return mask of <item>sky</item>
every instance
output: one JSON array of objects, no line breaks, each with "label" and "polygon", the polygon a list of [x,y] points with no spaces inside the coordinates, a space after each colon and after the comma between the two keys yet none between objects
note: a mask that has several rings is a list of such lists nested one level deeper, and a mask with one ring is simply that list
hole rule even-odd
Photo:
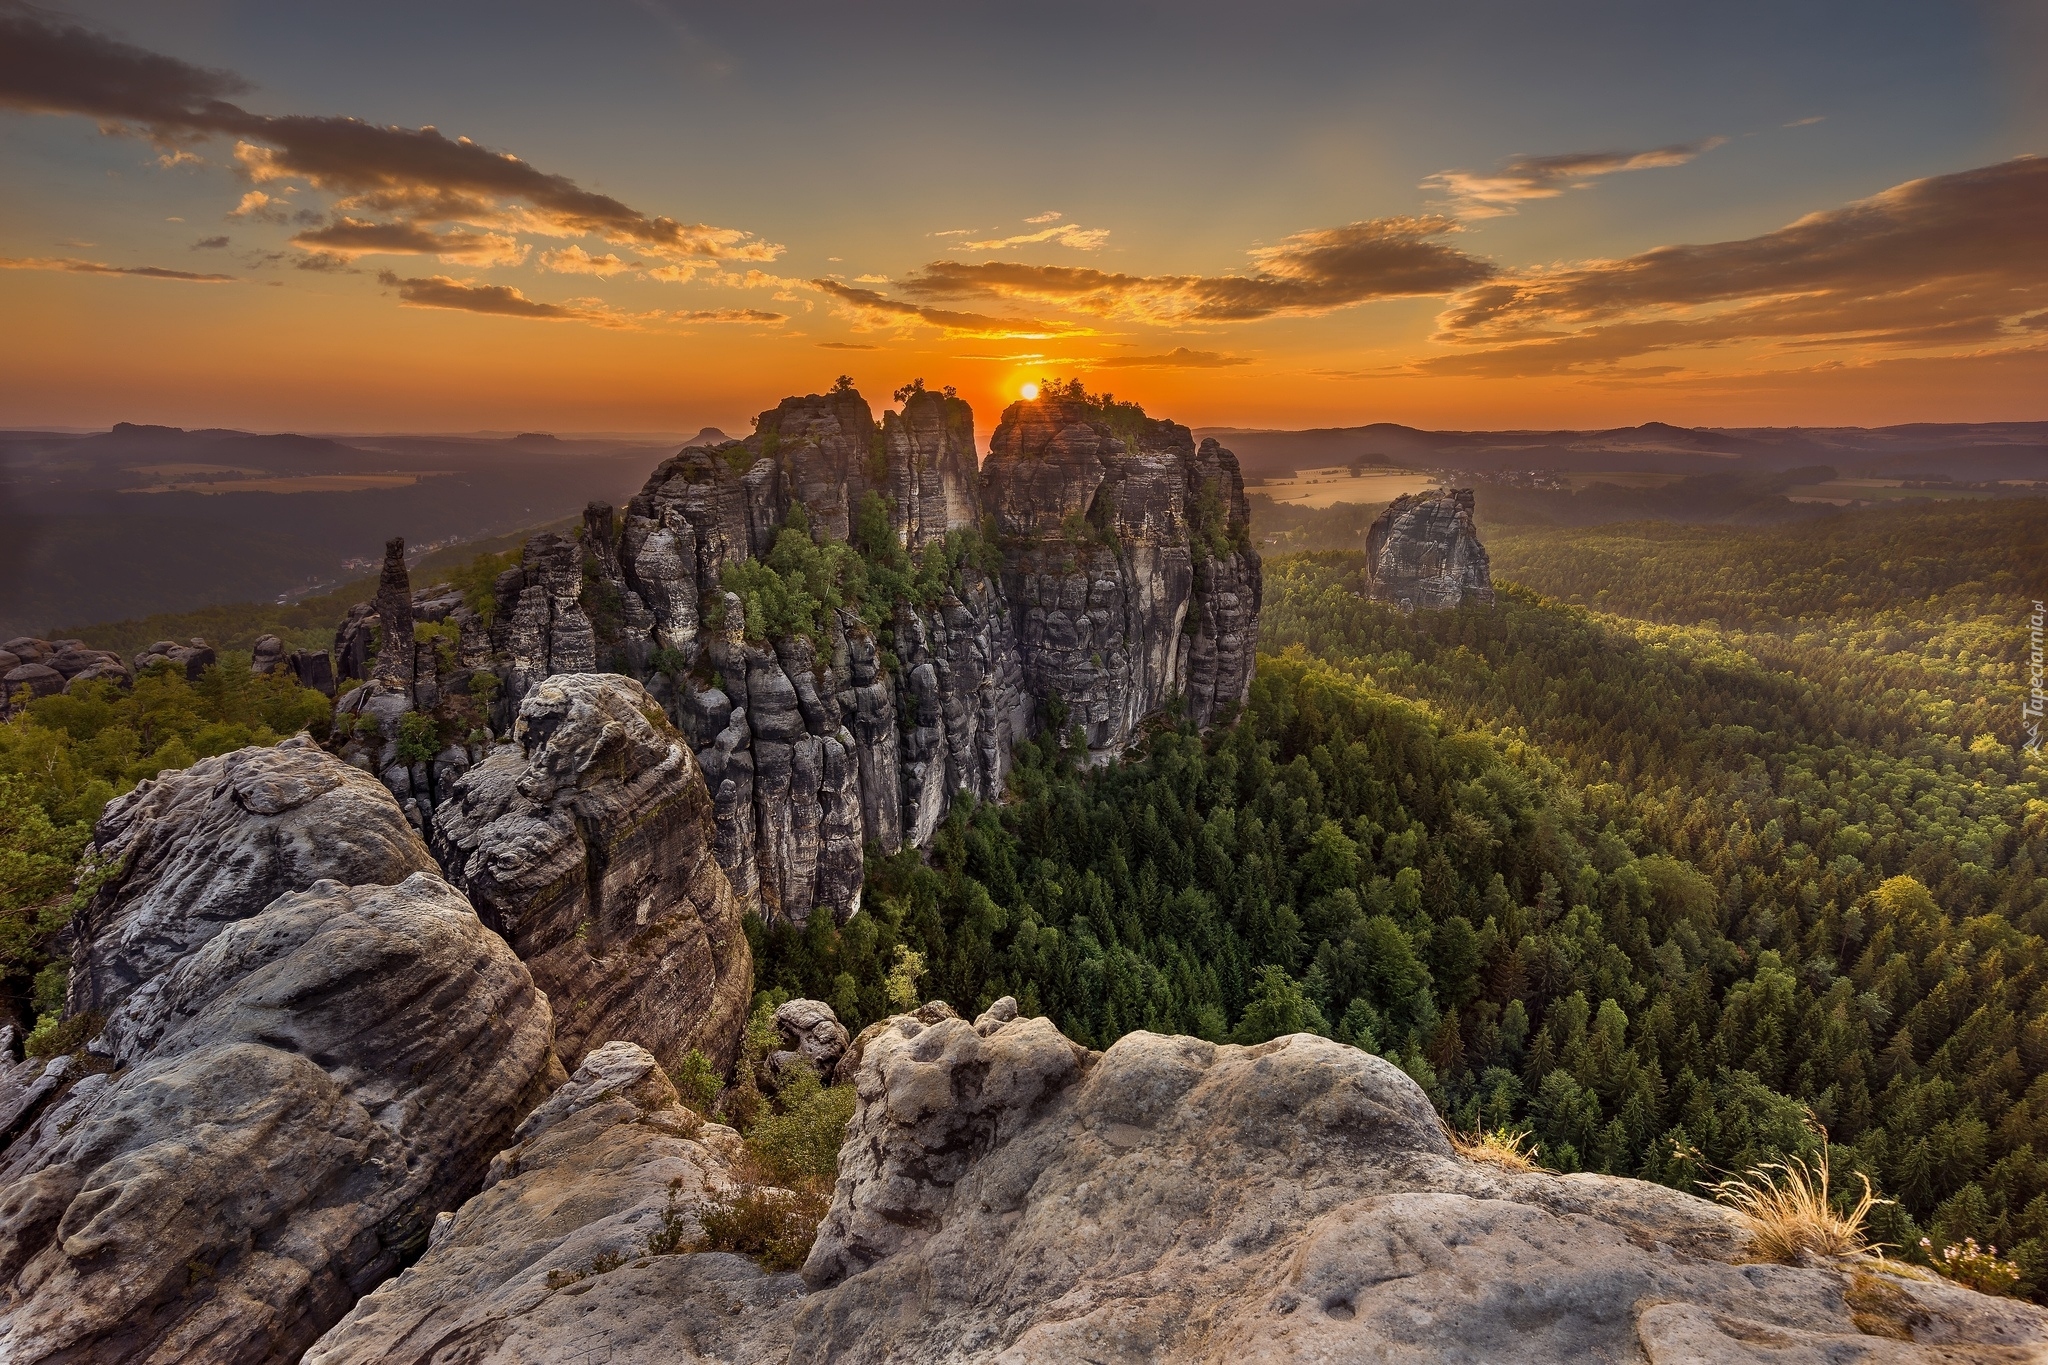
[{"label": "sky", "polygon": [[691,432],[706,424],[744,433],[749,415],[847,373],[878,406],[909,379],[957,387],[986,427],[1027,381],[1068,377],[1192,424],[1306,428],[1392,420],[1430,428],[1823,425],[2048,419],[2048,2],[2036,0],[1671,5],[1482,3],[694,4],[678,0],[303,3],[289,0],[103,0],[50,6],[0,3],[0,426],[103,427],[117,421],[331,431]]}]

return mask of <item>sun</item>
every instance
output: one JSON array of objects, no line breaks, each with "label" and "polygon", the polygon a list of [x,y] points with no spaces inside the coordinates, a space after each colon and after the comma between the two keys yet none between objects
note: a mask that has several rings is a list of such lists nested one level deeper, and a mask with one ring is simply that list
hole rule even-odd
[{"label": "sun", "polygon": [[1036,383],[1026,383],[1021,386],[1020,392],[1022,399],[1029,401],[1034,400],[1038,397],[1039,389]]}]

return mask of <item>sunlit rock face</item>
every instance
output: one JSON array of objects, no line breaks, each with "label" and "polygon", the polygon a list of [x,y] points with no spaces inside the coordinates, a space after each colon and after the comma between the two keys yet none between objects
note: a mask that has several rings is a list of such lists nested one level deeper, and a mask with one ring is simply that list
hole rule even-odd
[{"label": "sunlit rock face", "polygon": [[[858,391],[840,387],[764,410],[746,440],[692,444],[661,464],[623,509],[591,503],[576,536],[536,536],[496,583],[488,612],[451,587],[409,593],[401,552],[388,556],[380,602],[357,606],[336,635],[342,679],[381,675],[343,694],[349,760],[381,777],[445,859],[455,857],[438,824],[456,789],[549,677],[602,670],[636,677],[687,739],[711,798],[714,855],[743,911],[798,925],[822,908],[841,922],[859,910],[865,846],[889,852],[926,843],[962,791],[984,800],[1003,795],[1014,745],[1055,715],[1082,729],[1092,755],[1105,760],[1129,747],[1147,718],[1176,702],[1200,726],[1225,716],[1248,695],[1256,643],[1261,577],[1235,457],[1170,422],[1125,422],[1093,403],[1058,400],[1017,404],[1006,412],[985,467],[977,467],[972,409],[950,393],[915,390],[878,422]],[[809,633],[750,639],[744,602],[726,591],[733,566],[767,560],[799,508],[814,540],[900,544],[913,567],[944,555],[946,568],[911,599],[831,612]],[[421,623],[406,673],[389,647],[370,648],[382,614]],[[400,755],[408,713],[433,718],[441,750],[432,761]]]},{"label": "sunlit rock face", "polygon": [[299,738],[270,749],[243,749],[155,779],[111,804],[95,830],[95,856],[120,868],[76,922],[78,962],[67,1016],[92,1037],[87,1050],[49,1062],[0,1139],[0,1354],[11,1361],[289,1361],[424,1244],[436,1213],[472,1193],[522,1117],[562,1079],[547,1001],[525,966],[442,877],[383,785]]},{"label": "sunlit rock face", "polygon": [[1051,398],[1011,405],[992,438],[983,489],[1002,544],[1004,592],[1012,607],[1025,691],[1034,698],[1058,697],[1096,755],[1112,757],[1129,746],[1145,718],[1179,696],[1196,724],[1205,725],[1249,694],[1262,582],[1259,557],[1250,544],[1249,515],[1236,457],[1210,439],[1197,447],[1188,428],[1166,421],[1122,421],[1094,404]]},{"label": "sunlit rock face", "polygon": [[434,850],[483,920],[509,941],[554,1005],[558,1046],[568,1066],[608,1040],[636,1042],[673,1067],[694,1047],[724,1068],[734,1055],[752,988],[752,965],[738,901],[716,856],[713,804],[693,752],[638,682],[613,674],[561,674],[534,687],[521,707],[511,743],[500,746],[464,774],[436,813]]},{"label": "sunlit rock face", "polygon": [[1366,549],[1373,599],[1399,606],[1404,610],[1454,608],[1468,601],[1491,603],[1494,597],[1488,556],[1473,522],[1474,494],[1470,488],[1400,496],[1378,517],[1367,533]]}]

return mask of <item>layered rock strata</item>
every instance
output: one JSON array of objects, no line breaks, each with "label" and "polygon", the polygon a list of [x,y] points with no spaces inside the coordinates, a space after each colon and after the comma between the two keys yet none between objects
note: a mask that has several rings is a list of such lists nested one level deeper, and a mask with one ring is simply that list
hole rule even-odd
[{"label": "layered rock strata", "polygon": [[1473,518],[1474,494],[1472,489],[1447,489],[1430,493],[1402,495],[1386,508],[1369,529],[1365,547],[1373,599],[1399,606],[1405,611],[1454,608],[1467,601],[1491,604],[1494,598],[1488,554],[1479,540]]},{"label": "layered rock strata", "polygon": [[304,1356],[307,1365],[418,1365],[459,1360],[471,1365],[523,1365],[588,1359],[620,1365],[766,1365],[787,1360],[793,1306],[804,1288],[794,1274],[765,1274],[745,1257],[721,1253],[650,1255],[650,1246],[684,1252],[700,1235],[698,1216],[706,1201],[735,1188],[728,1164],[739,1148],[739,1134],[690,1113],[646,1050],[614,1042],[591,1053],[567,1085],[528,1118],[493,1164],[487,1189],[439,1221],[420,1261],[364,1298]]},{"label": "layered rock strata", "polygon": [[1120,420],[1096,403],[1050,398],[1010,406],[993,436],[984,475],[989,507],[1003,543],[1003,592],[1012,606],[1025,690],[1036,699],[1059,698],[1098,759],[1114,758],[1131,744],[1145,718],[1179,696],[1199,726],[1249,695],[1262,584],[1260,561],[1250,542],[1248,509],[1236,458],[1209,438],[1196,447],[1188,428],[1168,421]]},{"label": "layered rock strata", "polygon": [[425,1243],[434,1215],[472,1192],[519,1119],[562,1080],[548,1007],[523,964],[435,871],[384,788],[302,741],[224,756],[155,780],[111,804],[95,833],[98,859],[124,868],[80,919],[71,1016],[99,1026],[90,1050],[42,1067],[44,1090],[0,1157],[0,1352],[16,1362],[288,1361]]},{"label": "layered rock strata", "polygon": [[[1171,422],[1123,423],[1112,409],[1074,398],[1015,405],[1005,413],[986,469],[976,470],[972,410],[954,395],[913,390],[880,424],[855,390],[785,400],[760,416],[747,440],[689,446],[662,464],[623,509],[592,503],[576,536],[536,536],[497,583],[490,625],[449,588],[409,592],[400,545],[389,546],[378,601],[355,606],[336,635],[337,674],[368,679],[384,614],[434,625],[405,656],[341,698],[351,760],[383,777],[418,828],[431,833],[464,768],[483,758],[480,731],[505,732],[525,699],[550,676],[604,669],[640,678],[694,748],[713,800],[717,858],[744,908],[797,925],[821,907],[842,921],[858,910],[866,844],[890,853],[927,842],[959,793],[999,799],[1015,742],[1035,734],[1042,714],[1065,714],[1103,760],[1130,746],[1147,718],[1179,697],[1198,725],[1218,719],[1248,695],[1261,586],[1235,457]],[[725,590],[730,567],[768,557],[799,506],[817,540],[895,541],[912,555],[947,554],[943,589],[934,596],[832,612],[807,634],[749,638],[745,603]],[[432,715],[444,744],[435,760],[400,759],[400,724],[413,711]]]},{"label": "layered rock strata", "polygon": [[2048,1312],[1863,1259],[1785,1266],[1753,1261],[1742,1225],[1723,1207],[1658,1186],[1611,1176],[1518,1174],[1458,1157],[1421,1089],[1387,1061],[1302,1034],[1247,1048],[1136,1032],[1092,1055],[1039,1019],[1003,1020],[994,1009],[980,1020],[896,1018],[865,1044],[834,1204],[802,1273],[814,1291],[798,1308],[791,1362],[1345,1361],[1694,1362],[2021,1362],[2048,1350]]},{"label": "layered rock strata", "polygon": [[639,683],[617,675],[565,673],[534,687],[521,707],[512,738],[458,778],[435,819],[435,850],[452,881],[467,893],[481,918],[512,945],[554,1005],[558,1048],[571,1066],[604,1041],[630,1040],[674,1066],[694,1047],[724,1071],[738,1046],[752,989],[752,958],[741,924],[741,909],[715,856],[713,805],[693,753]]}]

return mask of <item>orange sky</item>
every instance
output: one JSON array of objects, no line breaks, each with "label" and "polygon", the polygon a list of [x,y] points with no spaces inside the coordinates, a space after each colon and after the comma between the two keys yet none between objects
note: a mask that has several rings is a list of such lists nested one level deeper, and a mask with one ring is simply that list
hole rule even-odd
[{"label": "orange sky", "polygon": [[[2048,172],[2037,83],[1987,55],[2002,31],[1928,35],[1902,19],[1889,40],[1929,69],[1865,107],[1850,93],[1889,50],[1837,52],[1807,92],[1730,96],[1714,63],[1670,74],[1666,110],[1473,106],[1442,129],[1404,131],[1366,86],[1317,104],[1256,65],[1235,68],[1247,86],[1279,80],[1239,145],[1218,111],[1188,110],[1189,131],[1078,81],[1050,111],[1148,144],[1147,160],[1036,147],[1032,105],[1004,106],[999,69],[982,108],[892,86],[780,116],[803,127],[759,127],[757,32],[685,25],[677,59],[714,97],[695,107],[642,105],[622,136],[584,106],[600,77],[570,72],[513,108],[462,69],[438,86],[365,56],[363,89],[334,88],[310,62],[323,43],[234,4],[210,17],[107,3],[58,17],[6,10],[7,42],[50,55],[0,78],[0,166],[16,188],[0,214],[0,425],[103,426],[117,420],[318,430],[744,431],[749,414],[846,373],[874,400],[910,378],[957,386],[987,424],[1028,378],[1072,375],[1193,425],[1324,426],[1391,420],[1426,427],[1829,424],[2048,419]],[[814,147],[821,129],[954,137],[949,110],[1016,156],[1014,168]],[[589,37],[607,99],[655,101],[629,68],[626,30]],[[1190,71],[1231,55],[1175,34]],[[955,35],[1000,64],[1004,34]],[[507,45],[549,41],[512,14]],[[1967,80],[2011,97],[1957,102]],[[689,132],[686,146],[659,139],[663,117]],[[566,128],[536,120],[554,101]]]}]

